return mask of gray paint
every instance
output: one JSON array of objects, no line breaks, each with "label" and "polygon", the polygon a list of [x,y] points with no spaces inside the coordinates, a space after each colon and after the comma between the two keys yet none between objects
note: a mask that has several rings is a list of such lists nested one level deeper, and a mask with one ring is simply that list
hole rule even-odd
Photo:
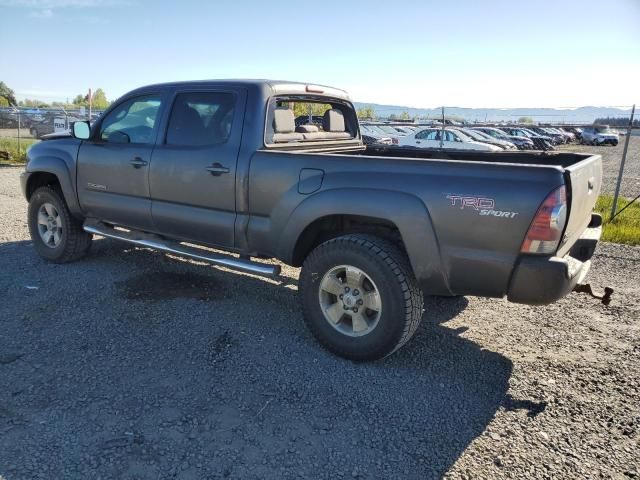
[{"label": "gray paint", "polygon": [[[89,141],[83,143],[77,156],[79,141],[67,138],[43,142],[31,148],[26,172],[50,171],[59,177],[66,200],[83,215],[175,238],[221,247],[244,254],[274,257],[291,264],[298,238],[313,221],[329,215],[360,215],[389,221],[398,228],[416,275],[426,293],[504,296],[509,291],[512,277],[518,280],[518,292],[510,298],[527,302],[527,271],[546,271],[557,280],[558,264],[551,256],[523,257],[519,249],[535,213],[546,196],[560,185],[567,185],[570,214],[561,256],[577,242],[588,224],[601,182],[601,157],[576,154],[504,153],[493,154],[389,148],[364,150],[359,141],[315,145],[274,147],[264,145],[265,123],[273,83],[265,80],[175,83],[142,88],[125,95],[120,101],[142,94],[161,91],[166,102],[157,125],[156,145],[142,147],[130,145],[112,147]],[[171,99],[180,91],[222,90],[233,92],[239,97],[231,138],[226,144],[209,147],[169,147],[163,143]],[[452,204],[450,196],[455,194],[492,199],[495,210],[516,213],[508,217],[482,216],[475,209]],[[228,174],[213,176],[205,169],[216,162],[230,169]],[[133,156],[149,162],[136,169],[128,163]],[[293,85],[290,92],[281,89],[278,94],[300,94],[299,85]],[[530,293],[534,303],[544,301],[545,293]],[[108,186],[105,190],[87,187],[88,183]],[[30,173],[24,179],[25,189]]]}]

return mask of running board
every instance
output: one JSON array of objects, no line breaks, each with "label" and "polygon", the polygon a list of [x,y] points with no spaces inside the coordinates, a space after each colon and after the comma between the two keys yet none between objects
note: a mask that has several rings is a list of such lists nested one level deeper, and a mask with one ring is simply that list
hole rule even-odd
[{"label": "running board", "polygon": [[278,276],[280,272],[280,266],[263,264],[246,259],[232,257],[186,246],[174,241],[167,240],[161,237],[143,232],[118,230],[100,222],[86,222],[83,226],[84,231],[105,237],[119,240],[140,246],[208,262],[229,268],[265,276]]}]

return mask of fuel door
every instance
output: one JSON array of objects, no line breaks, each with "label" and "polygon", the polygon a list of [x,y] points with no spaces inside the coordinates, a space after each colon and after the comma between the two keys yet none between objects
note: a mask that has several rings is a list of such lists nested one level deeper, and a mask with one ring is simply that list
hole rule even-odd
[{"label": "fuel door", "polygon": [[298,190],[299,193],[304,195],[313,193],[320,189],[322,184],[324,175],[324,171],[320,169],[305,168],[301,170],[299,175]]}]

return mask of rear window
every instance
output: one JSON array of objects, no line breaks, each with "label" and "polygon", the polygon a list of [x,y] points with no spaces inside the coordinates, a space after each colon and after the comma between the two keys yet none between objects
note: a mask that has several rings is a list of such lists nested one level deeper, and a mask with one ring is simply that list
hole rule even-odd
[{"label": "rear window", "polygon": [[357,138],[357,119],[351,104],[345,101],[303,96],[282,96],[274,98],[270,101],[265,132],[265,143],[269,145],[276,145],[294,143],[316,143],[348,141]]}]

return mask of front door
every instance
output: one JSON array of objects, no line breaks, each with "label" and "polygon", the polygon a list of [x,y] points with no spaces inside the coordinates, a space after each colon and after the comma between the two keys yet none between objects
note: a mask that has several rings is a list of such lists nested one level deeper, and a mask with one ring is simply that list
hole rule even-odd
[{"label": "front door", "polygon": [[167,123],[165,137],[159,141],[153,153],[149,179],[153,221],[157,231],[172,237],[225,247],[234,247],[234,230],[236,215],[235,200],[235,184],[236,164],[241,140],[246,91],[199,90],[195,91],[177,91]]},{"label": "front door", "polygon": [[81,144],[78,155],[77,185],[78,195],[81,207],[87,216],[123,226],[147,230],[152,230],[151,207],[148,178],[149,168],[161,112],[162,100],[160,95],[151,94],[126,99],[107,114],[90,140],[85,141]]}]

